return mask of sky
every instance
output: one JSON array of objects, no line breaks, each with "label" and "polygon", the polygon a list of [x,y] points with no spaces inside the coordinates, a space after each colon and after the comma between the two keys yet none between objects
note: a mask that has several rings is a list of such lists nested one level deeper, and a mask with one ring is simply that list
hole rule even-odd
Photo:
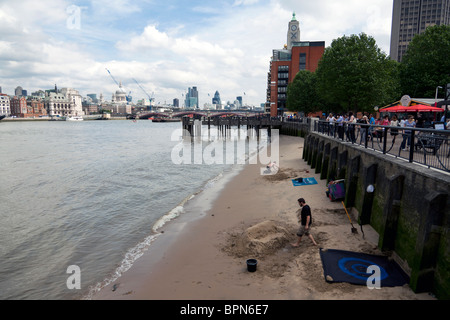
[{"label": "sky", "polygon": [[82,0],[0,0],[0,85],[3,93],[13,95],[16,87],[21,85],[30,95],[33,91],[67,87],[76,89],[84,96],[95,93],[109,100],[118,87],[108,72],[133,96],[133,101],[151,96],[158,103],[172,103],[174,98],[179,98],[181,104],[189,87],[198,87],[200,106],[210,102],[215,92],[219,91],[223,102],[232,101],[242,95],[244,104],[258,106],[266,101],[267,78],[272,50],[283,48],[287,40],[288,25],[294,11],[301,27],[301,41],[324,41],[327,48],[333,40],[346,35],[365,33],[375,38],[377,45],[389,55],[393,0],[216,0],[212,1],[202,0],[140,0]]}]

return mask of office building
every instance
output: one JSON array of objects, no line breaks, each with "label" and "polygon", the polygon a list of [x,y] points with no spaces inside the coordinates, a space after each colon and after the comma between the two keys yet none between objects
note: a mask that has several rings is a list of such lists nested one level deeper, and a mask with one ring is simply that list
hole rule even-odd
[{"label": "office building", "polygon": [[242,96],[238,96],[237,98],[236,96],[236,100],[238,103],[237,102],[236,107],[240,108],[243,107],[243,100]]},{"label": "office building", "polygon": [[268,74],[267,105],[266,111],[273,117],[281,115],[286,111],[287,91],[288,84],[292,82],[299,71],[304,70],[314,72],[318,69],[318,64],[324,53],[325,49],[325,41],[300,41],[300,30],[299,23],[294,12],[292,20],[288,23],[287,43],[282,50],[273,50],[273,55],[270,64],[270,70]]},{"label": "office building", "polygon": [[19,86],[15,88],[15,96],[19,96],[17,97],[23,96],[23,91],[24,91],[22,87],[20,86]]},{"label": "office building", "polygon": [[89,100],[93,103],[98,103],[98,101],[97,94],[93,94],[95,93],[91,94],[87,94],[87,97],[91,99]]},{"label": "office building", "polygon": [[213,98],[212,99],[212,104],[220,107],[221,105],[221,100],[220,93],[217,91],[216,91]]},{"label": "office building", "polygon": [[199,98],[197,87],[192,87],[194,88],[188,88],[188,92],[186,96],[185,103],[185,107],[188,108],[199,108],[199,101],[198,96]]},{"label": "office building", "polygon": [[391,59],[401,62],[409,44],[415,35],[423,33],[427,27],[437,25],[450,25],[450,0],[394,0],[391,37],[390,55]]}]

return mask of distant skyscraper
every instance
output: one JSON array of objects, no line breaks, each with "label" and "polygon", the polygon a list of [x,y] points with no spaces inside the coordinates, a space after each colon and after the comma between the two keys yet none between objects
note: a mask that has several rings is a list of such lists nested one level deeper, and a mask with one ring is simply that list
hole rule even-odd
[{"label": "distant skyscraper", "polygon": [[450,25],[450,0],[394,0],[391,37],[390,55],[392,60],[401,61],[406,51],[409,44],[415,35],[423,33],[427,27],[437,25]]},{"label": "distant skyscraper", "polygon": [[21,86],[17,86],[19,87],[16,87],[15,92],[15,96],[22,96],[23,94],[23,88]]},{"label": "distant skyscraper", "polygon": [[198,93],[197,87],[191,87],[193,88],[188,88],[188,92],[186,96],[185,103],[185,107],[188,108],[199,108]]},{"label": "distant skyscraper", "polygon": [[98,99],[96,94],[87,94],[87,98],[88,96],[92,101],[94,103],[98,103]]},{"label": "distant skyscraper", "polygon": [[238,100],[239,106],[237,107],[243,107],[243,100],[242,96],[237,96],[239,97],[236,97],[237,102]]},{"label": "distant skyscraper", "polygon": [[213,104],[217,105],[221,105],[221,100],[220,95],[218,91],[216,91],[212,100],[212,104],[215,105]]},{"label": "distant skyscraper", "polygon": [[180,99],[176,98],[174,99],[173,100],[173,107],[175,108],[179,108],[179,100]]}]

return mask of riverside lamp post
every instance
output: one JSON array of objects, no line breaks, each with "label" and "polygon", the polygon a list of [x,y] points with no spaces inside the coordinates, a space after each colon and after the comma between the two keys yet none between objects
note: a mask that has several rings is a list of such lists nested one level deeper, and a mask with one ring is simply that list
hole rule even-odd
[{"label": "riverside lamp post", "polygon": [[443,87],[439,86],[436,88],[435,101],[435,107],[437,107],[437,103],[438,93],[439,89],[443,89]]}]

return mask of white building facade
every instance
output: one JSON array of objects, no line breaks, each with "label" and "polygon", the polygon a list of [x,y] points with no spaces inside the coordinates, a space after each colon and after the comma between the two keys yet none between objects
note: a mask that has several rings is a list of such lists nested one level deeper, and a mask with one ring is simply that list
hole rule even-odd
[{"label": "white building facade", "polygon": [[8,116],[11,114],[10,105],[10,98],[8,95],[4,94],[0,94],[0,116]]},{"label": "white building facade", "polygon": [[47,111],[48,115],[53,116],[79,116],[84,115],[82,108],[82,97],[77,90],[70,88],[64,88],[60,90],[47,91],[45,94],[44,104]]}]

